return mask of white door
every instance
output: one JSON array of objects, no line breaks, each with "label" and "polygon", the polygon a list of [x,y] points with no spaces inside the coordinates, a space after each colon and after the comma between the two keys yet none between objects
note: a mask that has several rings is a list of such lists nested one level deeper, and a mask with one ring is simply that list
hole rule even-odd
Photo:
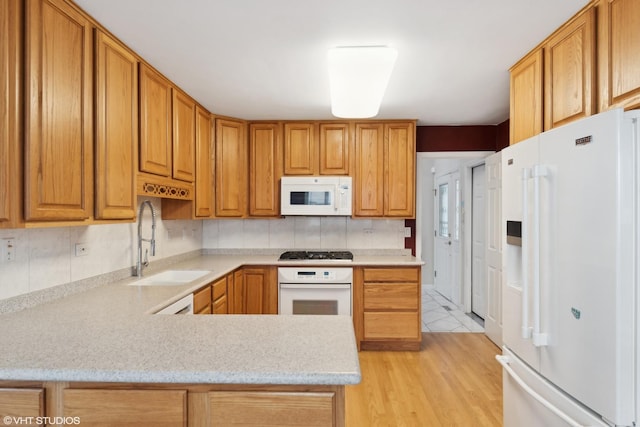
[{"label": "white door", "polygon": [[451,300],[455,288],[459,283],[460,275],[459,268],[457,268],[459,256],[460,222],[460,185],[459,172],[444,175],[436,178],[435,199],[435,245],[434,256],[435,260],[434,279],[435,289],[445,297]]},{"label": "white door", "polygon": [[471,282],[471,308],[472,312],[481,318],[485,320],[487,310],[486,270],[485,244],[486,238],[486,224],[485,220],[486,216],[485,208],[486,204],[485,197],[486,180],[485,165],[480,165],[472,168],[472,243],[472,248],[471,257],[472,261]]},{"label": "white door", "polygon": [[499,152],[486,158],[485,164],[486,182],[486,221],[485,258],[486,262],[485,275],[487,293],[486,300],[485,333],[498,346],[502,346],[502,272],[501,207],[502,203],[501,190],[501,153]]}]

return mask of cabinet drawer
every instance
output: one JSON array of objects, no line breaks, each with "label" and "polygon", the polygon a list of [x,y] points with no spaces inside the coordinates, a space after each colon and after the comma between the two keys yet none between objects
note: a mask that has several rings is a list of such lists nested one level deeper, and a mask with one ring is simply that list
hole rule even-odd
[{"label": "cabinet drawer", "polygon": [[419,312],[364,312],[364,339],[420,339]]},{"label": "cabinet drawer", "polygon": [[194,314],[199,315],[208,315],[212,314],[212,305],[210,304],[206,306],[205,306],[199,310],[195,310],[194,308]]},{"label": "cabinet drawer", "polygon": [[63,393],[63,399],[64,417],[80,417],[82,426],[93,427],[112,425],[143,425],[147,426],[182,427],[186,424],[186,418],[187,394],[186,390],[111,390],[89,389],[65,389]]},{"label": "cabinet drawer", "polygon": [[213,314],[228,314],[228,308],[227,297],[228,296],[224,295],[213,302]]},{"label": "cabinet drawer", "polygon": [[226,277],[223,277],[212,284],[213,291],[213,295],[212,298],[214,301],[226,294],[227,291],[226,286],[227,282]]},{"label": "cabinet drawer", "polygon": [[418,310],[418,287],[417,283],[364,283],[364,310]]},{"label": "cabinet drawer", "polygon": [[0,416],[29,417],[36,417],[44,415],[44,389],[16,389],[9,388],[5,389],[0,389]]},{"label": "cabinet drawer", "polygon": [[209,395],[212,417],[209,426],[228,426],[232,425],[253,426],[310,426],[336,426],[334,418],[335,393],[326,392],[212,392]]},{"label": "cabinet drawer", "polygon": [[211,305],[212,297],[211,290],[211,286],[207,286],[194,293],[194,311],[196,314],[200,314],[200,311]]},{"label": "cabinet drawer", "polygon": [[364,281],[367,282],[419,282],[419,268],[368,268],[364,270]]}]

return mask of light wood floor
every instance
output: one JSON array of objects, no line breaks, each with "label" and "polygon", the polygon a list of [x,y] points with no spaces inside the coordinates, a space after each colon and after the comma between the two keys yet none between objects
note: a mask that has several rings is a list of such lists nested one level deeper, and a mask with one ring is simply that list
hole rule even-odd
[{"label": "light wood floor", "polygon": [[375,426],[479,426],[502,426],[502,370],[493,357],[501,351],[484,334],[462,333],[423,333],[422,349],[418,352],[388,352],[364,351],[359,353],[362,376],[360,385],[346,386],[346,427]]}]

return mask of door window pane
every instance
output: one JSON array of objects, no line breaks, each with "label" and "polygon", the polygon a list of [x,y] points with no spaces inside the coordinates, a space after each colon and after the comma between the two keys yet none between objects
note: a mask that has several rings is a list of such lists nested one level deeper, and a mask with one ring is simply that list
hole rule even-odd
[{"label": "door window pane", "polygon": [[444,183],[439,185],[439,191],[438,189],[439,199],[439,237],[449,237],[448,205],[448,183]]},{"label": "door window pane", "polygon": [[454,228],[453,233],[453,237],[455,240],[459,240],[460,222],[460,183],[459,179],[455,179],[455,222],[453,226]]}]

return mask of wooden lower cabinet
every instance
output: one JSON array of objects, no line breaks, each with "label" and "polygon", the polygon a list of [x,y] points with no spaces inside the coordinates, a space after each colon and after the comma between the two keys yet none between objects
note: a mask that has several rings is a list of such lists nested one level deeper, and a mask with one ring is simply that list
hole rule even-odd
[{"label": "wooden lower cabinet", "polygon": [[359,267],[354,269],[354,328],[359,349],[366,350],[419,350],[421,343],[421,316],[420,267],[395,267],[365,268]]},{"label": "wooden lower cabinet", "polygon": [[[0,419],[7,417],[38,417],[44,415],[44,389],[40,388],[0,388]],[[4,424],[13,424],[7,423]]]},{"label": "wooden lower cabinet", "polygon": [[194,314],[212,314],[212,288],[209,284],[207,286],[194,293],[194,300],[193,304],[194,310]]},{"label": "wooden lower cabinet", "polygon": [[248,392],[236,391],[217,391],[208,393],[208,404],[213,415],[208,426],[218,426],[222,427],[234,425],[263,427],[261,426],[318,426],[334,426],[335,393],[331,392],[293,392],[261,391]]},{"label": "wooden lower cabinet", "polygon": [[228,314],[228,281],[229,277],[233,278],[233,273],[219,279],[212,284],[212,294],[213,314]]},{"label": "wooden lower cabinet", "polygon": [[137,426],[160,427],[183,427],[187,425],[187,390],[143,390],[139,389],[131,390],[81,389],[63,389],[62,394],[63,406],[63,417],[77,417],[83,427]]},{"label": "wooden lower cabinet", "polygon": [[0,417],[47,417],[47,425],[58,426],[76,424],[86,427],[172,427],[259,426],[345,427],[345,387],[341,385],[263,385],[241,384],[191,384],[44,382],[3,382],[0,392]]}]

